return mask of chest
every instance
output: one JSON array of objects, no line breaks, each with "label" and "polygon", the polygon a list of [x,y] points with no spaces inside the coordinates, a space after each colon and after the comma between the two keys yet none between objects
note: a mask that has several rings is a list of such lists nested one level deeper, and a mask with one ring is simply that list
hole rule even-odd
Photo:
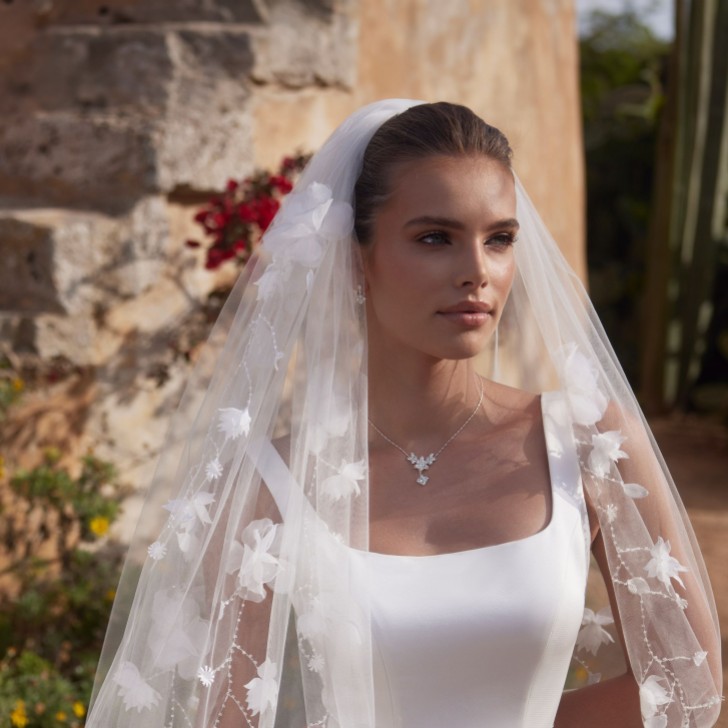
[{"label": "chest", "polygon": [[542,431],[522,428],[516,431],[511,430],[498,436],[483,436],[454,445],[439,456],[426,472],[430,480],[423,486],[416,484],[418,473],[402,453],[392,448],[381,448],[370,454],[370,548],[381,553],[430,555],[462,551],[520,539],[542,530],[551,519],[552,503],[548,460]]}]

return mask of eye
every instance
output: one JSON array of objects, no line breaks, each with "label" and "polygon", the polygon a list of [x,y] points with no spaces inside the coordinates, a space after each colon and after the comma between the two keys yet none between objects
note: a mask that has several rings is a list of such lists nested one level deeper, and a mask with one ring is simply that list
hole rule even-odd
[{"label": "eye", "polygon": [[486,245],[495,247],[504,248],[509,247],[517,241],[517,237],[514,233],[504,232],[505,233],[500,233],[490,238],[486,241]]},{"label": "eye", "polygon": [[430,246],[436,246],[448,244],[449,240],[447,234],[441,231],[431,231],[419,237],[418,241]]}]

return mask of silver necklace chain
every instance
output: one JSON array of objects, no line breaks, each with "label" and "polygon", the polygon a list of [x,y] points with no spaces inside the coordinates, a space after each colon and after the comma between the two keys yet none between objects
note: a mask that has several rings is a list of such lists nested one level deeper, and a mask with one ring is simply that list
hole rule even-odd
[{"label": "silver necklace chain", "polygon": [[432,452],[426,456],[418,456],[413,452],[408,452],[379,429],[371,419],[367,419],[369,423],[376,432],[385,440],[404,454],[407,460],[418,472],[417,483],[422,486],[426,485],[430,478],[423,473],[431,467],[444,450],[464,429],[474,417],[479,409],[482,403],[484,395],[484,389],[481,384],[479,400],[476,406],[468,417],[463,423],[436,452]]}]

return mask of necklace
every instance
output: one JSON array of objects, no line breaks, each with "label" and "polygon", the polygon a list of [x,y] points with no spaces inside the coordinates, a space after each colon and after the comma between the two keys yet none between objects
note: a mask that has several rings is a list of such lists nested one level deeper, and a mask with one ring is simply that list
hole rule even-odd
[{"label": "necklace", "polygon": [[479,400],[476,406],[468,417],[464,422],[437,451],[426,456],[418,456],[413,452],[409,453],[385,434],[368,418],[368,422],[377,433],[385,440],[404,454],[407,460],[419,474],[415,481],[421,486],[426,485],[430,478],[423,473],[431,467],[444,450],[463,430],[473,418],[482,404],[484,393],[484,389],[481,384]]}]

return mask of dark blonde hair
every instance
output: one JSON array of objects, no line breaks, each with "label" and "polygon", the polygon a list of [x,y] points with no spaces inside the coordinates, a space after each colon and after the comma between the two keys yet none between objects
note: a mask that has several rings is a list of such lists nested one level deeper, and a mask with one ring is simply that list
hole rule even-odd
[{"label": "dark blonde hair", "polygon": [[362,169],[355,186],[354,196],[355,232],[359,243],[367,244],[371,239],[374,216],[379,206],[384,203],[390,194],[389,181],[393,167],[400,163],[436,155],[455,156],[482,155],[495,160],[510,168],[512,153],[508,140],[501,131],[485,122],[467,107],[446,102],[416,105],[389,119],[376,131],[365,150]]}]

